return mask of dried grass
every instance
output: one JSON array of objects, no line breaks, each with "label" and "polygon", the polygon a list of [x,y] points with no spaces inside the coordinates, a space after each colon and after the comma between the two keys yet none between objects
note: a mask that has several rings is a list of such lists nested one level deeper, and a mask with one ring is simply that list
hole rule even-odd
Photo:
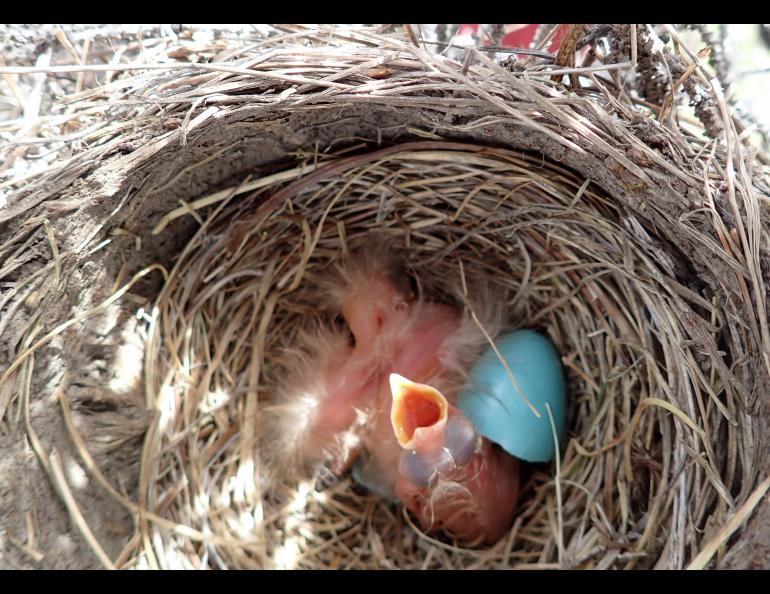
[{"label": "dried grass", "polygon": [[[44,65],[26,72],[128,72],[99,87],[86,88],[78,76],[75,93],[59,102],[68,115],[43,117],[42,130],[108,113],[76,134],[88,147],[70,160],[57,159],[31,179],[27,171],[0,184],[13,192],[0,221],[18,221],[17,232],[4,234],[0,277],[26,265],[25,248],[36,236],[49,247],[48,265],[14,284],[2,298],[1,330],[22,302],[36,306],[13,358],[0,379],[0,419],[17,397],[34,450],[49,469],[82,533],[105,566],[259,568],[680,568],[723,556],[725,542],[762,496],[763,444],[753,428],[756,400],[770,368],[766,291],[768,220],[756,150],[738,132],[715,77],[678,39],[685,76],[671,82],[676,87],[695,75],[710,93],[722,136],[713,137],[651,122],[617,78],[599,78],[637,64],[643,46],[634,27],[626,60],[596,68],[559,68],[542,59],[523,71],[504,68],[481,52],[469,49],[465,65],[437,56],[406,40],[369,29],[341,30],[285,26],[281,34],[248,46],[216,47],[222,59],[203,64]],[[403,510],[353,488],[348,478],[273,485],[266,480],[261,458],[260,408],[271,401],[285,352],[306,320],[317,316],[319,280],[335,258],[350,251],[374,229],[405,246],[413,272],[428,271],[450,283],[481,274],[508,296],[507,307],[516,325],[546,331],[560,351],[569,382],[569,439],[555,467],[535,467],[525,488],[520,512],[508,537],[488,549],[468,549],[422,534]],[[78,209],[82,202],[53,202],[73,181],[151,129],[162,131],[108,164],[113,175],[131,173],[171,148],[188,146],[206,127],[354,106],[401,107],[424,111],[424,127],[401,131],[403,141],[379,149],[353,142],[292,153],[282,169],[203,196],[180,196],[152,228],[153,235],[169,233],[178,219],[194,218],[200,225],[169,271],[157,266],[142,269],[107,299],[41,334],[46,307],[61,294],[70,261],[110,248],[100,222],[70,251],[57,244],[49,219]],[[57,394],[67,428],[88,470],[135,519],[136,530],[112,562],[83,521],[54,453],[46,453],[28,419],[30,385],[36,352],[120,299],[141,277],[162,269],[165,283],[145,315],[143,393],[152,418],[142,445],[137,502],[110,485],[71,418],[64,379]],[[229,145],[134,195],[122,194],[112,214],[174,186],[177,180],[213,159],[227,159]],[[526,129],[543,156],[506,147],[505,131]],[[560,73],[578,76],[586,87],[572,94],[549,80]],[[14,146],[71,142],[73,135],[15,139]],[[489,130],[490,147],[466,139],[478,130]],[[151,229],[120,230],[141,244]],[[659,112],[678,104],[673,89]],[[22,70],[2,66],[0,74],[9,76]]]}]

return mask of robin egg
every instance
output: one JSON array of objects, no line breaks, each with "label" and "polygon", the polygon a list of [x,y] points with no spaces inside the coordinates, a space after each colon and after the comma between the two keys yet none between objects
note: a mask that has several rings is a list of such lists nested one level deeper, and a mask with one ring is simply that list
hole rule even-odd
[{"label": "robin egg", "polygon": [[536,332],[529,330],[519,330],[503,336],[494,344],[506,363],[514,382],[492,346],[486,350],[470,371],[468,382],[460,392],[457,407],[470,418],[479,433],[491,441],[498,444],[514,457],[531,462],[549,462],[555,454],[554,434],[546,405],[550,408],[559,445],[563,445],[566,429],[566,386],[560,358],[550,341]]}]

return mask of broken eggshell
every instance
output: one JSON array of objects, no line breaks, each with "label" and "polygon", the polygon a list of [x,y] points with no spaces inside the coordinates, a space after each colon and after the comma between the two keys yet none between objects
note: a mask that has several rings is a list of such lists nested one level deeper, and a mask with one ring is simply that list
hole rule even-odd
[{"label": "broken eggshell", "polygon": [[[471,369],[468,382],[459,395],[457,407],[470,418],[478,432],[491,441],[498,444],[514,457],[531,462],[547,462],[553,459],[556,451],[553,432],[546,404],[549,405],[560,447],[563,443],[566,431],[566,386],[560,358],[549,340],[536,332],[529,330],[520,330],[503,336],[494,344],[507,365],[524,397],[518,391],[493,348],[489,347]],[[538,411],[539,417],[530,409],[524,398]]]}]

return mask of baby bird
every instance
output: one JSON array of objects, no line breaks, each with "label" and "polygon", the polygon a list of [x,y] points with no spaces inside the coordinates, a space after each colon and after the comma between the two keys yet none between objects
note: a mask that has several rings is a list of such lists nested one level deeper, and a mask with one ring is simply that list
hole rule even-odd
[{"label": "baby bird", "polygon": [[432,386],[413,382],[393,372],[390,377],[392,397],[391,421],[398,443],[403,449],[399,462],[396,494],[426,530],[442,529],[447,534],[470,545],[496,543],[509,528],[517,506],[519,490],[519,474],[518,461],[496,445],[478,435],[469,419]]},{"label": "baby bird", "polygon": [[[477,435],[471,423],[452,403],[467,377],[467,372],[488,343],[475,322],[459,308],[428,300],[414,291],[394,252],[374,243],[343,261],[326,285],[331,313],[340,312],[353,338],[340,329],[317,328],[300,337],[305,346],[297,352],[281,390],[284,400],[268,409],[266,417],[273,436],[273,462],[284,469],[303,468],[323,463],[338,476],[354,465],[354,478],[382,496],[402,501],[426,531],[442,531],[470,545],[496,542],[510,526],[518,497],[518,462],[497,446]],[[493,334],[500,328],[500,308],[487,298],[473,308]]]}]

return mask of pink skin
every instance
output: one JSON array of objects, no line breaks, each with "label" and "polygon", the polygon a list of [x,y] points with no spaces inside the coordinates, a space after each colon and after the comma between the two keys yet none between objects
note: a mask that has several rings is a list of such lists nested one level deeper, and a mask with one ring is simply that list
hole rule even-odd
[{"label": "pink skin", "polygon": [[316,418],[317,428],[326,434],[331,435],[344,431],[353,424],[356,418],[356,408],[365,404],[367,394],[371,393],[373,384],[377,379],[371,376],[371,354],[352,348],[346,344],[332,344],[334,349],[322,373],[325,378],[325,398],[320,402]]},{"label": "pink skin", "polygon": [[355,287],[350,287],[341,308],[341,312],[349,326],[355,338],[357,349],[373,349],[385,325],[391,327],[395,324],[403,323],[407,319],[409,306],[405,296],[398,292],[395,286],[386,275],[381,274],[370,277],[358,279]]},{"label": "pink skin", "polygon": [[[328,394],[323,400],[317,417],[318,425],[330,433],[345,431],[356,419],[356,408],[376,407],[382,410],[390,411],[389,373],[395,371],[420,381],[425,381],[440,370],[439,354],[446,341],[457,328],[460,320],[459,314],[454,308],[439,304],[426,304],[416,313],[385,274],[360,282],[342,305],[342,311],[355,339],[355,346],[336,344],[329,345],[333,351],[323,373]],[[382,437],[390,436],[391,430],[387,415],[381,431],[374,431]],[[391,446],[396,446],[394,439],[386,439]]]},{"label": "pink skin", "polygon": [[[407,367],[416,373],[424,369],[438,367],[438,359],[430,354],[443,339],[434,332],[426,333],[428,341],[420,340],[415,344],[410,340],[410,333],[403,330],[410,325],[410,307],[405,296],[398,292],[391,280],[384,274],[359,279],[349,290],[341,308],[343,316],[351,330],[355,343],[352,347],[345,341],[335,340],[329,346],[329,359],[321,372],[324,386],[324,397],[319,403],[314,423],[315,442],[322,444],[330,443],[336,434],[346,431],[356,422],[357,410],[371,411],[390,409],[387,381],[394,359],[413,361]],[[370,446],[383,461],[398,460],[400,452],[388,424],[379,422],[381,414],[370,415],[374,420],[374,431],[367,431],[361,446],[353,451],[343,460],[336,460],[332,470],[338,474],[345,472],[363,447]],[[396,482],[394,474],[389,481]]]},{"label": "pink skin", "polygon": [[[369,292],[358,291],[343,310],[356,340],[356,345],[369,354],[373,372],[368,386],[367,395],[371,409],[371,428],[364,437],[364,446],[377,462],[383,482],[394,486],[398,476],[398,463],[402,450],[395,439],[390,422],[391,394],[388,382],[389,375],[394,371],[418,381],[427,381],[441,371],[440,355],[452,335],[458,328],[461,318],[457,310],[447,305],[426,303],[408,308],[392,305],[395,291],[389,280],[383,276],[379,285],[372,283],[368,286]],[[388,300],[383,305],[383,295]]]},{"label": "pink skin", "polygon": [[[385,483],[393,485],[395,492],[426,531],[442,531],[468,544],[494,543],[508,531],[515,513],[519,491],[518,461],[485,439],[477,440],[475,450],[459,464],[440,468],[429,485],[417,485],[405,477],[400,466],[405,451],[396,439],[390,415],[393,400],[389,383],[390,374],[395,372],[417,383],[429,382],[442,372],[441,355],[448,348],[461,320],[460,312],[450,306],[432,303],[413,304],[398,290],[385,274],[360,280],[342,305],[342,312],[355,338],[355,346],[338,344],[323,371],[329,391],[318,412],[317,425],[327,436],[346,430],[355,422],[357,409],[368,410],[371,419],[361,442],[376,462]],[[438,428],[432,423],[415,430],[408,451],[421,458],[433,456],[446,445],[448,425]],[[333,470],[340,473],[347,469],[360,451],[355,451]],[[458,417],[469,423],[462,413],[450,404],[448,418]],[[463,487],[448,491],[446,485]]]},{"label": "pink skin", "polygon": [[414,515],[423,529],[429,532],[442,530],[451,536],[467,544],[495,544],[509,530],[516,512],[519,489],[518,461],[487,440],[482,440],[481,451],[474,455],[469,463],[446,476],[446,480],[465,488],[465,491],[443,490],[441,482],[434,487],[418,487],[402,476],[396,481],[396,494]]}]

